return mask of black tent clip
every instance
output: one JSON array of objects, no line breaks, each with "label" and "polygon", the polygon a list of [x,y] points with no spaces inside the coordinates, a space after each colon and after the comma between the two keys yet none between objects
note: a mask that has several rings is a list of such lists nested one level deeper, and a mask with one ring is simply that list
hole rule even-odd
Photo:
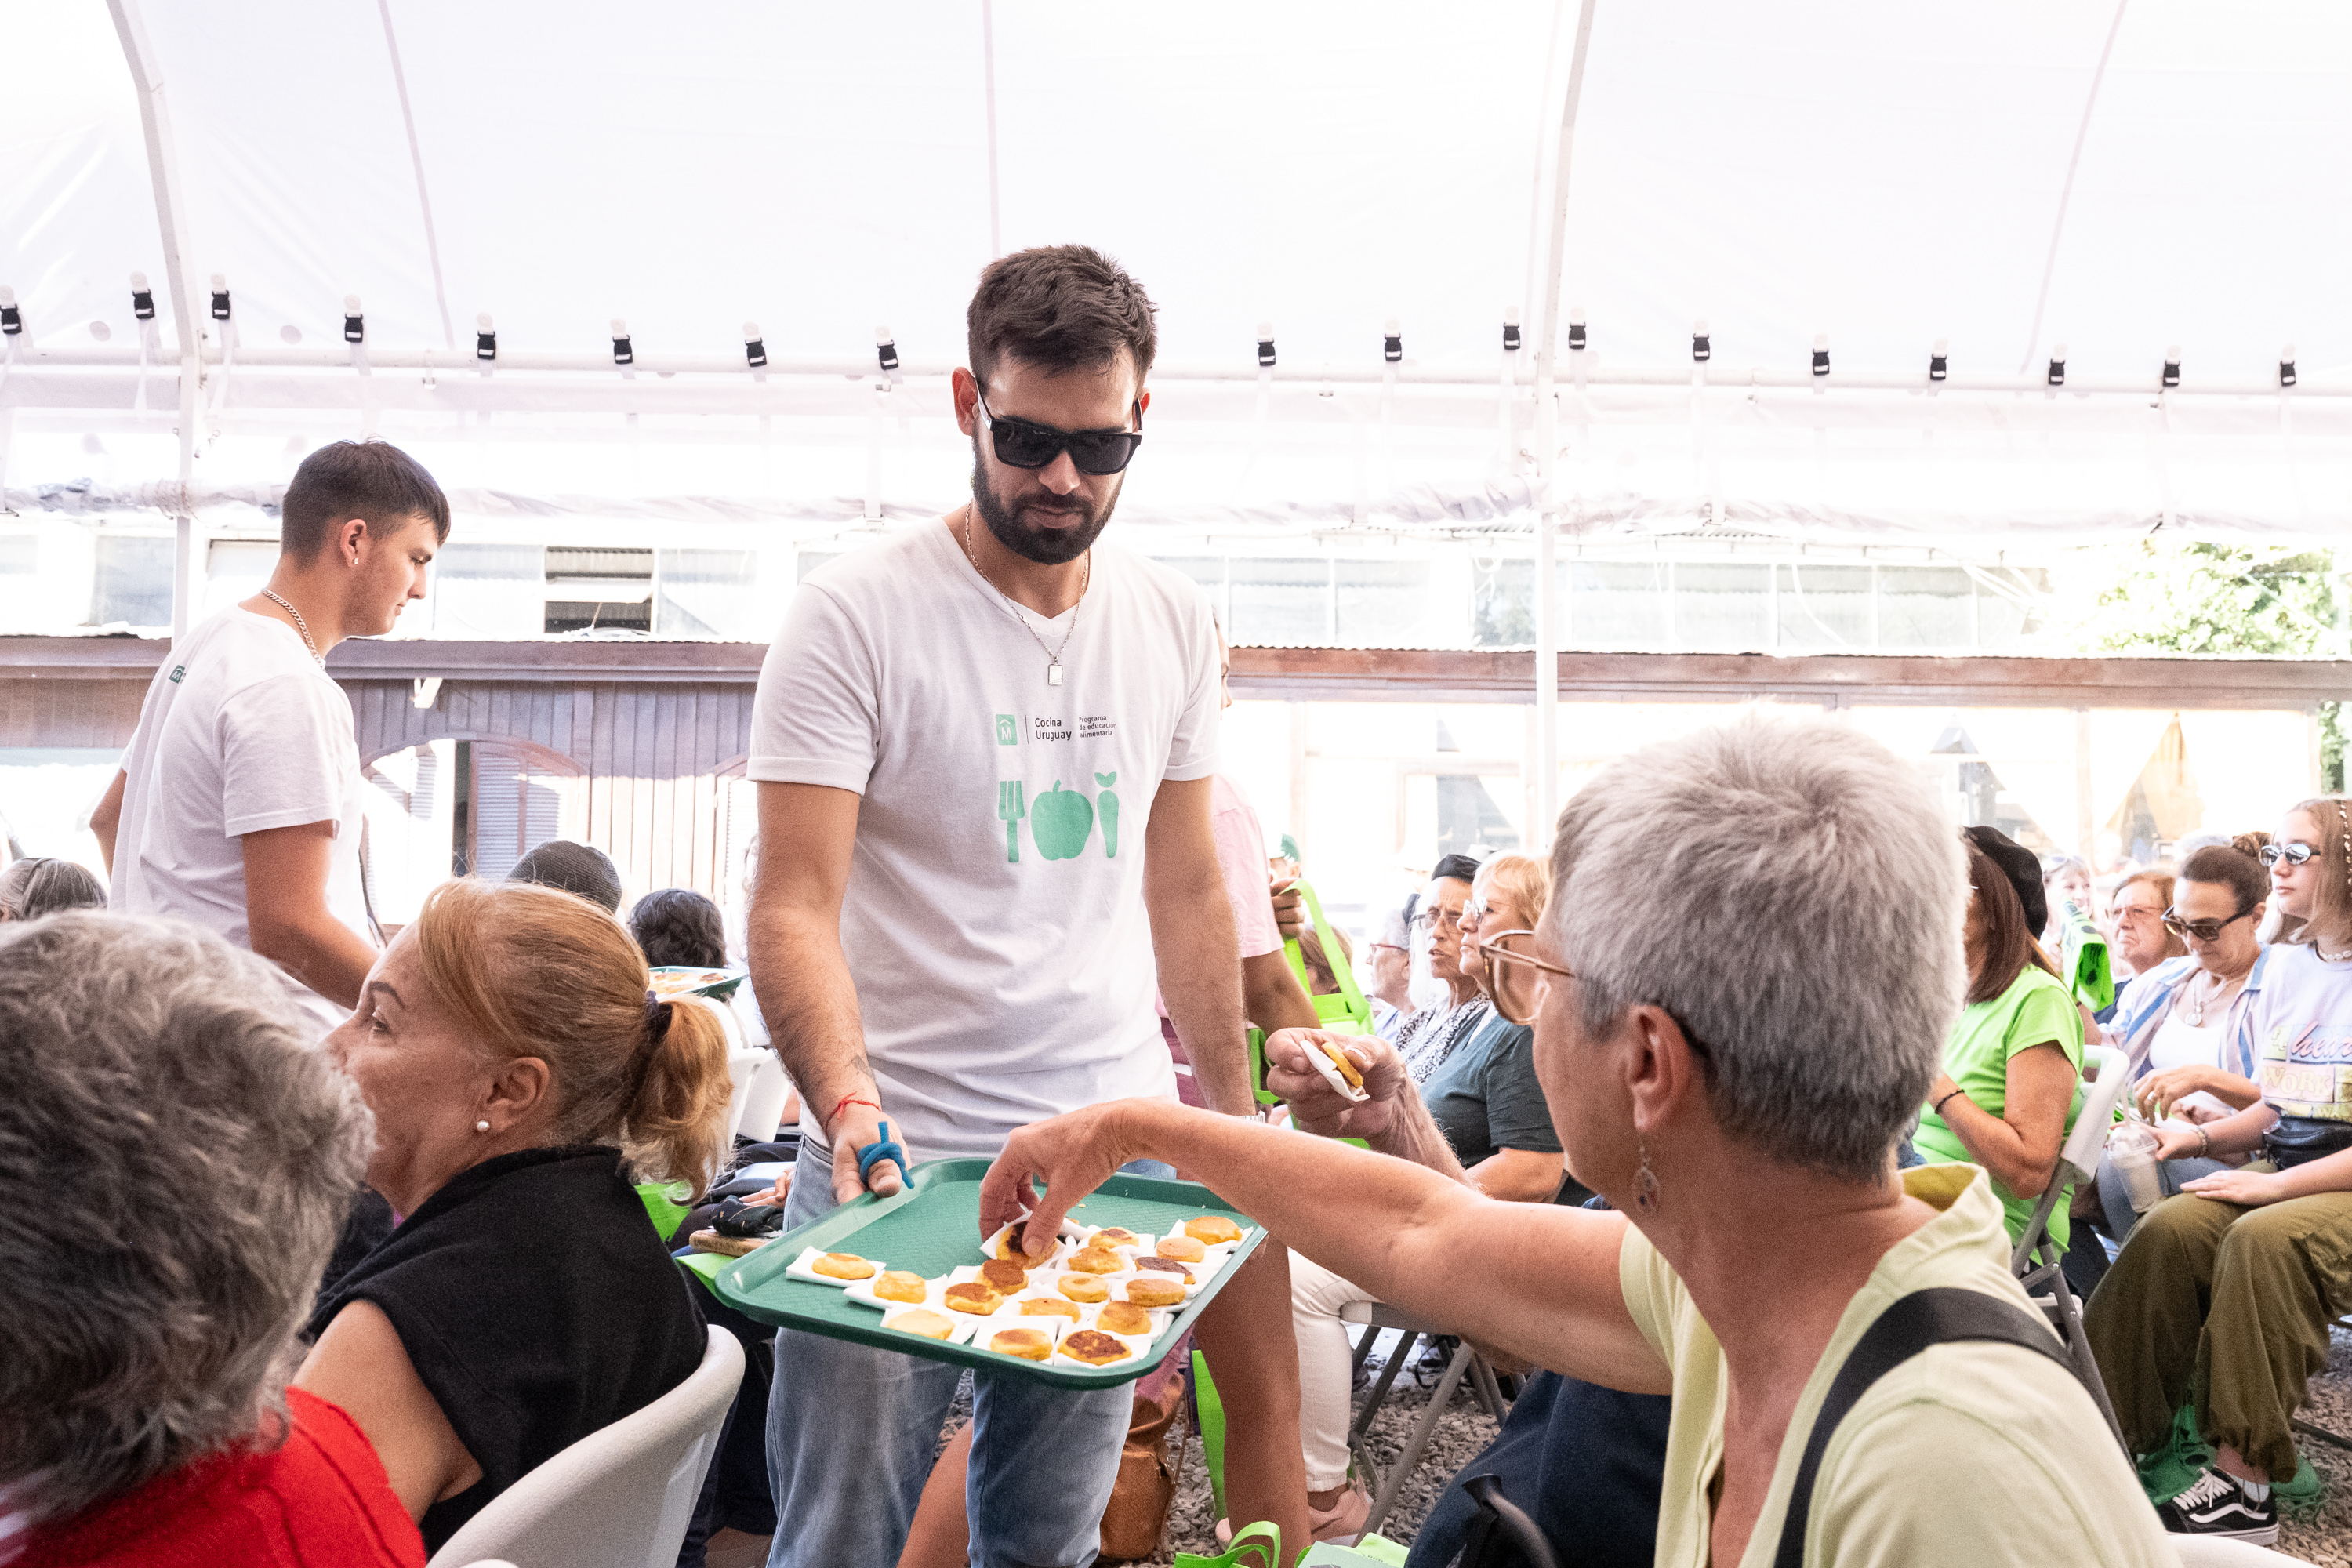
[{"label": "black tent clip", "polygon": [[764,368],[769,362],[760,325],[756,322],[747,321],[743,325],[744,350],[748,366],[753,369]]},{"label": "black tent clip", "polygon": [[494,362],[498,356],[497,339],[492,317],[487,312],[477,315],[477,359],[482,362]]},{"label": "black tent clip", "polygon": [[154,319],[156,312],[152,290],[144,273],[134,271],[130,276],[134,317],[142,321]]},{"label": "black tent clip", "polygon": [[364,320],[360,298],[355,295],[347,295],[343,304],[342,336],[347,342],[357,344],[365,341]]},{"label": "black tent clip", "polygon": [[1948,378],[1948,340],[1939,338],[1936,342],[1931,352],[1928,372],[1928,379],[1933,382],[1942,382]]},{"label": "black tent clip", "polygon": [[614,362],[618,365],[633,365],[634,353],[631,339],[625,321],[615,317],[611,323],[612,347]]}]

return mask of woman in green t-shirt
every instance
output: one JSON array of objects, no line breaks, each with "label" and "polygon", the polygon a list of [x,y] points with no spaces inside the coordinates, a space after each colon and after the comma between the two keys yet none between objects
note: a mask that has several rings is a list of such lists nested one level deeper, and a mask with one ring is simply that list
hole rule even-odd
[{"label": "woman in green t-shirt", "polygon": [[[1965,1162],[1983,1166],[1991,1175],[2012,1241],[2021,1237],[2055,1168],[2082,1068],[2084,1034],[2073,997],[2033,938],[2020,897],[2005,874],[1974,844],[1967,846],[1972,891],[1964,929],[1969,985],[1966,1005],[1947,1040],[1943,1073],[1935,1081],[1914,1144],[1929,1160]],[[2063,1203],[2050,1215],[2053,1240],[2063,1248],[2069,1234]]]}]

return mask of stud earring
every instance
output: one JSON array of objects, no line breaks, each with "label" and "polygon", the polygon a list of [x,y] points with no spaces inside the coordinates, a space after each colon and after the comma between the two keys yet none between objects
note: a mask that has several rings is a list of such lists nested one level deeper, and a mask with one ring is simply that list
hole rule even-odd
[{"label": "stud earring", "polygon": [[1651,1166],[1645,1142],[1637,1142],[1639,1152],[1639,1165],[1634,1180],[1633,1199],[1636,1208],[1644,1214],[1655,1214],[1660,1203],[1659,1183]]},{"label": "stud earring", "polygon": [[478,1120],[475,1125],[475,1129],[478,1133],[487,1133],[490,1129],[490,1123],[486,1120]]}]

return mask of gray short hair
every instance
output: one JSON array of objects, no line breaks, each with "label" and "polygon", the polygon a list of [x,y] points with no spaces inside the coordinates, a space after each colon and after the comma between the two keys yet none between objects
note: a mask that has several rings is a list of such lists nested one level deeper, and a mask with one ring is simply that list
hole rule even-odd
[{"label": "gray short hair", "polygon": [[1617,759],[1569,802],[1558,823],[1548,934],[1578,975],[1581,1024],[1590,1034],[1608,1033],[1636,1003],[1662,1006],[1709,1048],[1709,1100],[1723,1128],[1776,1159],[1861,1181],[1883,1179],[1893,1144],[1922,1105],[1965,988],[1962,930],[1967,887],[1958,838],[1913,768],[1878,742],[1828,718],[1789,719],[1753,708],[1732,720]]},{"label": "gray short hair", "polygon": [[0,1378],[0,1485],[35,1477],[27,1500],[36,1517],[68,1517],[241,1440],[282,1436],[285,1386],[299,1356],[297,1336],[364,1168],[373,1125],[355,1086],[306,1042],[312,1033],[268,963],[183,923],[75,912],[0,931],[0,1320],[7,1324]]}]

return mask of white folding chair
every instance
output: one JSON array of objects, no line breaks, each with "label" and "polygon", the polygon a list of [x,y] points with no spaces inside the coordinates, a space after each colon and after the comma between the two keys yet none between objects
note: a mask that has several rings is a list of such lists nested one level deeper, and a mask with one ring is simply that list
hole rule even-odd
[{"label": "white folding chair", "polygon": [[740,1130],[754,1083],[763,1064],[772,1061],[772,1053],[763,1050],[740,1049],[730,1050],[728,1058],[731,1085],[725,1143],[730,1149],[734,1138]]},{"label": "white folding chair", "polygon": [[777,1137],[783,1110],[790,1097],[792,1084],[773,1051],[761,1051],[760,1062],[744,1093],[742,1112],[736,1128],[737,1134],[756,1142],[770,1142]]},{"label": "white folding chair", "polygon": [[1492,1366],[1465,1340],[1458,1344],[1424,1411],[1412,1430],[1397,1461],[1384,1475],[1371,1458],[1365,1439],[1400,1371],[1411,1363],[1415,1347],[1424,1335],[1433,1343],[1445,1331],[1389,1306],[1374,1302],[1351,1302],[1342,1307],[1339,1315],[1344,1322],[1367,1325],[1355,1348],[1353,1367],[1360,1370],[1382,1330],[1400,1330],[1403,1338],[1389,1355],[1381,1373],[1351,1425],[1348,1442],[1360,1472],[1376,1489],[1364,1528],[1365,1535],[1377,1532],[1407,1481],[1415,1471],[1441,1418],[1465,1374],[1470,1378],[1475,1395],[1499,1425],[1507,1412]]},{"label": "white folding chair", "polygon": [[457,1568],[496,1559],[518,1568],[673,1568],[728,1412],[741,1381],[745,1360],[740,1342],[725,1329],[711,1328],[701,1365],[681,1385],[637,1412],[579,1440],[529,1472],[466,1523],[432,1558],[426,1568]]},{"label": "white folding chair", "polygon": [[2084,1331],[2079,1306],[2063,1273],[2063,1251],[2049,1236],[2049,1218],[2075,1185],[2093,1184],[2114,1111],[2126,1089],[2127,1060],[2124,1053],[2105,1046],[2085,1048],[2085,1065],[2096,1064],[2098,1077],[2089,1086],[2081,1109],[2061,1151],[2058,1163],[2012,1252],[2012,1272],[2048,1316],[2117,1441],[2131,1458]]}]

